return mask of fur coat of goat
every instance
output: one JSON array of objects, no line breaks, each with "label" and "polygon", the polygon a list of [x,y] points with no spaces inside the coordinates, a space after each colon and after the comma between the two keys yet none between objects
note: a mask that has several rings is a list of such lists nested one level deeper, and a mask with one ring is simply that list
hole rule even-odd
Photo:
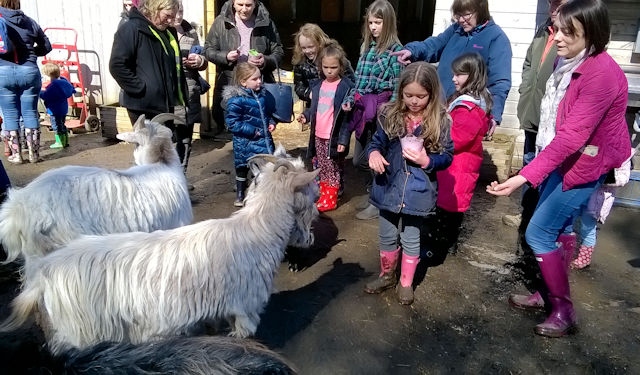
[{"label": "fur coat of goat", "polygon": [[21,255],[28,261],[51,252],[83,234],[95,234],[99,235],[137,231],[149,232],[160,229],[169,229],[191,224],[193,216],[187,184],[177,154],[171,140],[171,130],[157,122],[145,120],[142,115],[134,127],[134,132],[117,134],[119,139],[136,144],[134,158],[137,165],[126,170],[113,170],[96,167],[76,166],[67,166],[46,171],[22,189],[10,189],[6,200],[0,209],[0,239],[7,254],[7,262],[13,261]]},{"label": "fur coat of goat", "polygon": [[[246,337],[255,334],[263,309],[271,295],[274,276],[284,256],[284,252],[300,216],[313,220],[318,216],[315,201],[318,195],[315,179],[318,173],[301,170],[288,161],[281,161],[274,164],[265,162],[252,192],[247,197],[245,207],[226,219],[213,219],[166,231],[125,233],[102,236],[84,236],[74,240],[61,249],[32,262],[32,266],[26,267],[23,290],[14,301],[12,314],[0,327],[0,331],[12,330],[24,324],[37,308],[50,349],[55,354],[70,348],[83,348],[105,341],[141,343],[160,337],[187,334],[200,323],[206,321],[227,321],[231,327],[231,336]],[[304,191],[310,192],[304,200],[299,194]],[[312,223],[303,223],[310,233]],[[306,237],[311,242],[312,235],[308,233]]]}]

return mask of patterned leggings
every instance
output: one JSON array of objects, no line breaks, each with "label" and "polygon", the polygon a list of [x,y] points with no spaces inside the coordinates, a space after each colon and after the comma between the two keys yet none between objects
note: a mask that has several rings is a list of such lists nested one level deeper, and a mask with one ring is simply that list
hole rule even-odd
[{"label": "patterned leggings", "polygon": [[319,175],[320,181],[328,182],[331,185],[339,187],[342,181],[343,168],[344,160],[337,160],[329,158],[329,140],[316,137],[315,141],[316,147],[316,153],[317,167],[321,169]]}]

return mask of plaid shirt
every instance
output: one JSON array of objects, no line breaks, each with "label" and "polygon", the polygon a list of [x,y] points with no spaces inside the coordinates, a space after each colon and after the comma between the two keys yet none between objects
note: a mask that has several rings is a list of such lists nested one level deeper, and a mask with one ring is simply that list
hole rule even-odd
[{"label": "plaid shirt", "polygon": [[389,55],[390,53],[399,51],[403,48],[401,44],[394,44],[391,48],[384,51],[379,55],[375,49],[376,45],[374,40],[370,45],[368,50],[360,56],[355,73],[356,80],[355,87],[350,92],[343,102],[353,105],[354,101],[354,95],[357,93],[361,95],[373,93],[376,94],[386,91],[394,91],[391,100],[395,100],[395,88],[403,66],[398,62],[397,57]]}]

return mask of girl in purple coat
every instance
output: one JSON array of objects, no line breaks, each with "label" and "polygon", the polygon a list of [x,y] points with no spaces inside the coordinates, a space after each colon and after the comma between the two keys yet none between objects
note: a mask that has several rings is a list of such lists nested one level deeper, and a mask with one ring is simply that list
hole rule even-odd
[{"label": "girl in purple coat", "polygon": [[628,157],[630,146],[630,137],[625,119],[628,91],[626,77],[618,65],[604,50],[609,40],[610,28],[607,6],[600,0],[570,0],[560,6],[554,27],[557,31],[555,37],[559,58],[555,70],[547,82],[546,92],[541,105],[541,117],[536,143],[538,155],[515,176],[502,183],[492,182],[486,189],[492,195],[508,195],[526,183],[540,190],[540,199],[525,233],[526,240],[536,256],[544,282],[544,288],[530,296],[514,295],[510,297],[510,304],[520,309],[539,309],[546,306],[550,312],[546,320],[535,327],[535,334],[551,337],[559,337],[575,331],[576,316],[570,295],[567,269],[570,259],[559,237],[586,205],[591,195],[603,182],[610,171],[620,166]]}]

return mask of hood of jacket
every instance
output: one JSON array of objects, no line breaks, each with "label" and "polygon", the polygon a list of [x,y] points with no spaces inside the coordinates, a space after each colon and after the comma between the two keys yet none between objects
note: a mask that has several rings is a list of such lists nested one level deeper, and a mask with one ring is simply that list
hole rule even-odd
[{"label": "hood of jacket", "polygon": [[222,95],[223,101],[227,101],[231,98],[237,96],[244,96],[248,97],[252,96],[250,90],[236,85],[229,85],[224,87]]},{"label": "hood of jacket", "polygon": [[[265,6],[259,0],[255,0],[256,8],[254,11],[256,15],[255,22],[255,27],[264,27],[269,25],[271,18],[269,13]],[[220,14],[223,14],[225,18],[225,22],[230,23],[235,26],[236,22],[233,7],[233,0],[229,0],[223,4]]]}]

